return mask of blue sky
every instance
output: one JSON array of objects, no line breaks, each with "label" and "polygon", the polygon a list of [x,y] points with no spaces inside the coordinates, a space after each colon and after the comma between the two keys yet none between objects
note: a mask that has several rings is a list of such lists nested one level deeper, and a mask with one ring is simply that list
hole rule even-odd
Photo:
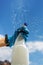
[{"label": "blue sky", "polygon": [[[1,34],[5,35],[7,32],[8,36],[11,36],[18,27],[23,26],[21,25],[25,22],[27,22],[29,31],[30,31],[29,38],[28,40],[30,41],[34,41],[38,40],[39,41],[43,41],[43,29],[42,31],[43,25],[43,0],[39,1],[41,0],[16,0],[18,1],[14,0],[0,0],[0,34]],[[33,36],[33,34],[34,34],[34,35]]]},{"label": "blue sky", "polygon": [[[21,26],[23,26],[21,25],[25,22],[27,22],[29,31],[30,31],[28,41],[32,41],[32,45],[35,40],[36,41],[40,41],[41,42],[37,42],[39,43],[38,46],[40,46],[41,44],[40,43],[42,42],[43,45],[43,0],[0,0],[0,34],[5,35],[7,32],[8,36],[12,36],[12,35],[17,28]],[[39,50],[37,51],[37,49],[35,49],[36,51],[31,53],[30,52],[30,57],[31,65],[43,65],[43,53],[40,51]],[[32,49],[34,47],[37,47],[35,46],[33,45]],[[43,51],[43,47],[41,46],[42,48],[42,52]],[[41,49],[40,47],[38,47],[36,48]],[[37,43],[36,43],[36,44],[37,44]]]}]

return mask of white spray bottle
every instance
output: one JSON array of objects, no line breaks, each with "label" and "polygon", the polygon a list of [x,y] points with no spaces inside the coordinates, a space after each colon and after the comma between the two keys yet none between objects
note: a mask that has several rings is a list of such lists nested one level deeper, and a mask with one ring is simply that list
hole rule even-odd
[{"label": "white spray bottle", "polygon": [[25,44],[25,40],[23,38],[21,34],[19,34],[15,42],[15,44],[12,51],[12,58],[11,65],[29,65],[29,53],[28,49]]}]

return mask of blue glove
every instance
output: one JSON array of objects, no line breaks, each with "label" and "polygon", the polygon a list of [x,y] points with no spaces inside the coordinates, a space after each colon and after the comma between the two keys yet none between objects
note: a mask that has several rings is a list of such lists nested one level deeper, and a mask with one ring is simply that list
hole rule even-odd
[{"label": "blue glove", "polygon": [[21,33],[21,34],[26,42],[28,37],[29,31],[26,26],[24,26],[22,27],[18,29],[17,28],[17,32],[16,30],[13,36],[9,38],[9,46],[11,46],[15,43],[16,39],[20,33]]},{"label": "blue glove", "polygon": [[28,38],[29,31],[26,26],[19,28],[17,31],[19,34],[20,32],[23,37],[26,42]]}]

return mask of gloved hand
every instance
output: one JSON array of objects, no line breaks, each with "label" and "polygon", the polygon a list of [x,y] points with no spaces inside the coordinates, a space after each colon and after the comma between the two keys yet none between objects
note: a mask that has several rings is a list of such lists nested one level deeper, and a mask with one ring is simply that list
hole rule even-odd
[{"label": "gloved hand", "polygon": [[26,42],[28,37],[29,31],[25,25],[24,27],[22,27],[18,29],[17,28],[17,32],[16,30],[17,34],[21,33],[21,34]]},{"label": "gloved hand", "polygon": [[29,31],[26,26],[24,26],[22,27],[17,29],[12,36],[12,37],[9,38],[9,46],[12,47],[10,46],[14,45],[15,42],[19,34],[21,33],[21,34],[25,41],[26,43],[29,33]]}]

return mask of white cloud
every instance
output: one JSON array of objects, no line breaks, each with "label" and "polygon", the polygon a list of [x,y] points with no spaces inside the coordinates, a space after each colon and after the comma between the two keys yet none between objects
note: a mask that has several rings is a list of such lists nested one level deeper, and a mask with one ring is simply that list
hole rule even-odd
[{"label": "white cloud", "polygon": [[[33,42],[29,42],[27,43],[29,51],[29,53],[33,53],[34,52],[39,51],[43,53],[43,42],[37,41]],[[7,60],[11,61],[11,58],[12,48],[8,47],[0,47],[0,60]]]},{"label": "white cloud", "polygon": [[7,60],[11,61],[11,55],[12,49],[9,47],[0,47],[0,60],[5,61],[3,60]]},{"label": "white cloud", "polygon": [[4,36],[0,34],[0,38],[4,38]]},{"label": "white cloud", "polygon": [[33,42],[29,42],[27,43],[30,54],[32,52],[39,51],[43,52],[43,42],[37,41]]}]

